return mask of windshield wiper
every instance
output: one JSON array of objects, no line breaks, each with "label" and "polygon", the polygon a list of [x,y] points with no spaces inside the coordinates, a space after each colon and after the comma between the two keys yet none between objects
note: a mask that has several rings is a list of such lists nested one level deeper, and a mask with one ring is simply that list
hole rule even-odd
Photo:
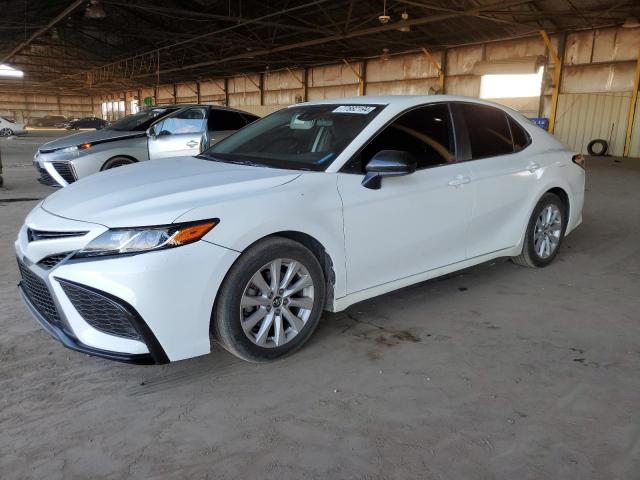
[{"label": "windshield wiper", "polygon": [[268,167],[268,166],[261,163],[255,162],[248,160],[236,160],[226,159],[202,153],[202,154],[196,155],[196,158],[199,158],[211,161],[216,161],[224,163],[228,163],[247,166],[251,166]]}]

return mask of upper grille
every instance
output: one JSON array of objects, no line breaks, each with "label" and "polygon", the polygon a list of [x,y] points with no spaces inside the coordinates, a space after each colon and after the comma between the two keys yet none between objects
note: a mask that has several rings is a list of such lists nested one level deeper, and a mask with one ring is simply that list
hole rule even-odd
[{"label": "upper grille", "polygon": [[67,183],[72,183],[76,181],[76,177],[72,167],[69,162],[52,162],[52,165],[54,168]]},{"label": "upper grille", "polygon": [[22,286],[25,293],[31,302],[42,316],[51,323],[59,327],[63,326],[53,299],[45,282],[41,279],[18,259],[18,264],[22,279]]},{"label": "upper grille", "polygon": [[62,253],[48,256],[38,262],[38,265],[46,269],[51,269],[59,263],[68,256],[70,252],[66,252]]},{"label": "upper grille", "polygon": [[122,305],[95,290],[72,283],[61,280],[59,280],[62,287],[65,293],[75,308],[87,323],[97,330],[107,334],[129,339],[140,340],[141,336],[133,325],[134,316]]},{"label": "upper grille", "polygon": [[82,236],[88,233],[87,231],[49,231],[39,230],[28,228],[27,234],[29,242],[43,240],[74,237]]}]

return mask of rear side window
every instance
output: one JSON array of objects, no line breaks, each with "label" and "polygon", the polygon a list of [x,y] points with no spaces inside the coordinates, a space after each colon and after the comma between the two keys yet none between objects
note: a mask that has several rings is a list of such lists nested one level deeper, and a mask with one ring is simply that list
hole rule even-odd
[{"label": "rear side window", "polygon": [[477,159],[496,156],[513,153],[514,149],[506,113],[501,110],[482,105],[460,104],[460,108],[466,124],[471,149],[472,159]]},{"label": "rear side window", "polygon": [[514,151],[518,152],[524,149],[530,142],[530,138],[526,131],[517,123],[514,119],[507,115],[510,128],[513,140],[514,147]]},{"label": "rear side window", "polygon": [[223,110],[212,109],[210,112],[208,122],[208,131],[214,131],[237,130],[245,126],[247,123],[242,115],[236,112]]}]

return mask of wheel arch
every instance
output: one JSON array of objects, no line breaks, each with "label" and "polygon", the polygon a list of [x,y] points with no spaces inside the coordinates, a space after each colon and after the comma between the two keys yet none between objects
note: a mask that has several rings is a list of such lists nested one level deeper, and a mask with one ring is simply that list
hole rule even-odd
[{"label": "wheel arch", "polygon": [[571,207],[568,193],[564,189],[560,187],[552,187],[542,194],[551,193],[557,195],[562,201],[565,206],[566,210],[566,219],[568,224],[570,216],[570,209]]},{"label": "wheel arch", "polygon": [[116,158],[126,158],[133,161],[133,162],[137,163],[140,161],[134,157],[130,155],[124,154],[118,154],[112,156],[103,162],[100,168],[100,172],[105,170],[105,165],[112,160]]},{"label": "wheel arch", "polygon": [[[325,299],[324,308],[332,308],[334,300],[334,289],[336,277],[334,266],[334,262],[327,250],[321,242],[311,235],[300,231],[288,230],[282,230],[265,235],[254,241],[245,247],[224,275],[221,285],[224,283],[234,265],[245,252],[256,244],[269,238],[278,237],[284,238],[298,242],[310,250],[318,260],[323,270],[325,277]],[[218,302],[222,290],[220,287],[217,292],[212,308],[209,327],[211,331]]]}]

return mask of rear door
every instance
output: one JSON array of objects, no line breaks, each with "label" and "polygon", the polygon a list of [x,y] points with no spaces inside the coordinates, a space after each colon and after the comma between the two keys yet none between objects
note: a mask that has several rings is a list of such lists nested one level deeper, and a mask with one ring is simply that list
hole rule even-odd
[{"label": "rear door", "polygon": [[248,123],[244,116],[237,112],[228,110],[212,108],[209,113],[207,121],[207,134],[204,147],[207,148],[213,145],[243,127]]},{"label": "rear door", "polygon": [[153,132],[148,141],[149,158],[154,159],[178,156],[192,156],[199,153],[207,124],[208,107],[192,107],[179,111],[172,115],[166,117],[152,126]]},{"label": "rear door", "polygon": [[531,215],[528,210],[538,177],[542,168],[532,160],[526,148],[530,142],[528,134],[503,110],[489,106],[470,103],[457,103],[452,105],[456,113],[455,118],[462,125],[457,125],[459,134],[464,136],[468,144],[470,159],[468,163],[471,173],[471,185],[474,190],[474,204],[468,232],[467,256],[471,258],[505,249],[516,245],[522,235],[521,227],[524,219]]}]

